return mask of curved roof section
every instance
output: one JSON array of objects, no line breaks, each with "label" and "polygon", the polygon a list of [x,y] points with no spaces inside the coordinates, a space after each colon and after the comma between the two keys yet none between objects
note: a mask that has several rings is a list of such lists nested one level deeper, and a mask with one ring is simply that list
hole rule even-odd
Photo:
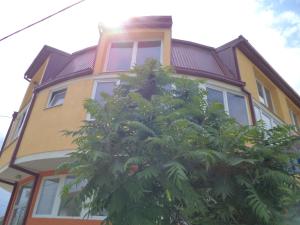
[{"label": "curved roof section", "polygon": [[191,42],[176,39],[172,39],[171,60],[171,64],[177,72],[182,73],[201,76],[209,78],[217,79],[234,83],[242,84],[236,78],[221,61],[214,48],[207,46]]}]

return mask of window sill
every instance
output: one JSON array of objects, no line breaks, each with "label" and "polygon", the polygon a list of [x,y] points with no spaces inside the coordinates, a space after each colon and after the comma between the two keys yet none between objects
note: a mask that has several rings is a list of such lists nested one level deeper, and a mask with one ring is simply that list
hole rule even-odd
[{"label": "window sill", "polygon": [[44,215],[33,215],[32,218],[43,219],[55,219],[70,220],[68,219],[75,220],[99,220],[101,221],[105,219],[107,217],[105,216],[100,216],[84,217],[80,217],[76,216],[78,217],[73,216],[75,217],[69,216],[60,216]]},{"label": "window sill", "polygon": [[64,105],[62,104],[57,104],[59,105],[52,106],[48,106],[43,109],[46,110],[59,107]]}]

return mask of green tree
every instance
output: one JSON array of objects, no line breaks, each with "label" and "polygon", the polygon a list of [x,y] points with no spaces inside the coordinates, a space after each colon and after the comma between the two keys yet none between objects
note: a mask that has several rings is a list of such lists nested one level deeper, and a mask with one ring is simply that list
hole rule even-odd
[{"label": "green tree", "polygon": [[284,220],[290,208],[298,202],[299,182],[291,167],[298,155],[292,146],[297,138],[291,134],[292,127],[280,126],[267,131],[260,122],[255,126],[241,126],[226,114],[221,105],[214,104],[208,108],[205,99],[206,92],[199,87],[199,80],[169,75],[174,73],[169,69],[158,66],[155,61],[149,61],[146,65],[137,67],[133,71],[137,76],[121,76],[121,85],[116,88],[113,96],[102,94],[106,104],[99,105],[95,100],[86,100],[85,107],[94,119],[86,122],[79,130],[66,132],[73,137],[78,150],[71,154],[70,161],[63,166],[77,177],[77,183],[85,179],[87,184],[78,196],[92,216],[104,210],[108,212],[105,223],[115,225],[176,225],[180,224],[199,225],[238,225],[285,224]]}]

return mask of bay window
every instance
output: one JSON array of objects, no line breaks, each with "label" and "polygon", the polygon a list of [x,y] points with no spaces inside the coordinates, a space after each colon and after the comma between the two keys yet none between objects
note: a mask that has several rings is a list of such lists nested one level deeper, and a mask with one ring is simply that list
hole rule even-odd
[{"label": "bay window", "polygon": [[222,104],[224,107],[225,112],[229,114],[232,117],[239,123],[244,125],[248,125],[249,123],[247,109],[245,98],[244,96],[225,90],[223,90],[216,88],[212,87],[208,87],[206,88],[207,92],[207,101],[208,105],[210,105],[215,102],[218,103]]},{"label": "bay window", "polygon": [[111,43],[107,60],[106,71],[110,72],[119,71],[127,71],[131,69],[135,65],[143,65],[147,59],[151,58],[161,62],[161,41],[137,41],[119,42],[115,42]]}]

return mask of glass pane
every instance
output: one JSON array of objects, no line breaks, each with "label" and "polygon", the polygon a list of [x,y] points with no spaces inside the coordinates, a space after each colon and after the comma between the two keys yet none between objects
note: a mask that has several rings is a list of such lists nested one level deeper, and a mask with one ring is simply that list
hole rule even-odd
[{"label": "glass pane", "polygon": [[224,105],[223,92],[209,88],[205,89],[207,90],[207,102],[209,106],[213,103],[216,103],[214,102],[220,103]]},{"label": "glass pane", "polygon": [[112,44],[110,49],[107,67],[107,71],[126,71],[130,69],[132,56],[133,47],[133,43],[132,42],[129,42],[125,43],[114,43]]},{"label": "glass pane", "polygon": [[271,97],[271,95],[268,89],[265,88],[266,97],[268,108],[272,111],[274,111],[273,105]]},{"label": "glass pane", "polygon": [[248,125],[248,117],[245,99],[244,98],[243,96],[236,95],[231,93],[227,93],[228,101],[229,115],[234,118],[235,118],[237,122],[244,125]]},{"label": "glass pane", "polygon": [[260,109],[258,107],[254,106],[254,108],[256,120],[257,121],[261,120],[261,116]]},{"label": "glass pane", "polygon": [[[76,197],[79,191],[83,189],[87,182],[83,181],[81,183],[74,185],[70,188],[68,196],[64,196],[62,197],[59,211],[59,216],[63,216],[80,217],[81,215],[82,208],[82,204],[80,203]],[[75,178],[71,177],[67,177],[65,181],[65,185],[67,185],[73,182]]]},{"label": "glass pane", "polygon": [[113,91],[116,86],[116,82],[98,82],[97,84],[95,96],[95,100],[98,102],[100,102],[98,103],[102,105],[104,104],[104,100],[102,96],[101,97],[101,93],[105,93],[111,96],[112,94],[113,96]]},{"label": "glass pane", "polygon": [[22,225],[27,207],[27,204],[29,200],[32,188],[32,183],[33,185],[32,181],[31,183],[24,185],[20,190],[18,195],[17,200],[14,206],[13,213],[10,223],[10,225]]},{"label": "glass pane", "polygon": [[136,60],[136,64],[139,65],[143,65],[147,59],[154,59],[160,62],[161,46],[161,42],[159,41],[145,41],[143,42],[139,42],[138,45]]},{"label": "glass pane", "polygon": [[263,88],[261,84],[257,81],[256,80],[258,92],[259,94],[260,99],[264,104],[264,99]]},{"label": "glass pane", "polygon": [[60,90],[52,93],[52,97],[50,101],[49,106],[53,106],[51,107],[58,105],[63,104],[65,95],[66,94],[66,90],[64,89],[65,90]]},{"label": "glass pane", "polygon": [[43,184],[42,190],[40,196],[39,202],[37,208],[36,214],[43,215],[50,215],[52,212],[53,207],[55,199],[57,192],[58,187],[59,179],[47,179]]},{"label": "glass pane", "polygon": [[267,129],[271,129],[272,127],[272,120],[269,116],[264,113],[262,113],[262,120],[265,124],[265,128]]}]

